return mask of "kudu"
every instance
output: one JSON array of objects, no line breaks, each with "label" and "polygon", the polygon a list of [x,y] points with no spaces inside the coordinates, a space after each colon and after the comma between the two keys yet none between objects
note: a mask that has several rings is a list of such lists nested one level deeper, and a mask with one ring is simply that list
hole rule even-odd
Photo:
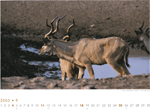
[{"label": "kudu", "polygon": [[66,75],[68,79],[68,80],[75,79],[79,78],[78,77],[79,69],[75,64],[68,61],[60,58],[59,60],[60,62],[60,66],[62,74],[62,81],[66,80]]},{"label": "kudu", "polygon": [[[62,74],[62,81],[66,80],[66,76],[67,76],[68,80],[73,79],[77,79],[79,71],[79,68],[74,64],[66,60],[59,58],[60,66]],[[67,29],[67,35],[63,37],[63,40],[67,42],[68,40],[69,42],[70,37],[69,39],[70,35],[69,30],[75,25],[74,18],[73,20],[73,24],[70,25]],[[48,26],[48,21],[46,17],[46,26],[51,28],[49,29],[52,30],[53,30],[53,23],[57,18],[58,17],[54,18],[51,22],[51,27],[49,24]],[[56,27],[57,27],[55,30],[56,31],[55,34],[58,30],[58,26],[59,19],[56,23]],[[60,20],[64,18],[63,16]],[[53,36],[54,35],[50,36],[53,37]],[[46,34],[45,36],[47,36]]]},{"label": "kudu", "polygon": [[46,34],[44,38],[45,44],[44,44],[39,52],[39,54],[49,53],[51,56],[51,54],[56,55],[60,58],[64,59],[72,63],[76,64],[79,68],[79,72],[78,79],[81,79],[83,76],[85,68],[87,68],[88,71],[91,79],[94,79],[94,72],[92,68],[92,64],[101,65],[108,63],[114,70],[116,70],[119,75],[123,75],[130,74],[130,73],[127,68],[126,65],[129,67],[128,60],[129,48],[125,41],[118,37],[111,37],[100,39],[83,38],[79,40],[76,42],[65,42],[61,40],[58,40],[54,38],[48,38],[49,34],[51,37],[54,33],[50,30],[51,31],[47,34]]},{"label": "kudu", "polygon": [[150,54],[150,44],[149,46],[150,41],[149,34],[148,36],[146,32],[149,30],[150,27],[148,27],[143,31],[142,29],[144,25],[144,21],[142,25],[142,26],[138,28],[140,30],[138,31],[135,30],[135,33],[139,36],[139,40],[144,43],[144,44],[146,48],[146,52]]},{"label": "kudu", "polygon": [[[64,59],[59,58],[60,66],[62,74],[62,81],[66,80],[66,74],[68,79],[68,80],[73,79],[77,79],[78,77],[79,69],[75,64],[68,61]],[[63,37],[63,40],[67,41],[65,42],[69,41],[70,37],[69,39],[70,35],[70,33],[69,32],[70,28],[71,28],[75,25],[74,18],[73,19],[73,24],[70,25],[67,30],[67,35]]]}]

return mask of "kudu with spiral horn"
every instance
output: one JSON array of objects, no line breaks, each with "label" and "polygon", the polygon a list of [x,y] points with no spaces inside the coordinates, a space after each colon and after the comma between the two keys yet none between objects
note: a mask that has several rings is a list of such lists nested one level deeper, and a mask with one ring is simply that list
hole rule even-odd
[{"label": "kudu with spiral horn", "polygon": [[[66,60],[59,58],[61,71],[62,73],[62,81],[66,80],[66,75],[68,79],[68,80],[73,79],[77,79],[79,71],[79,68],[74,64]],[[53,28],[53,22],[59,17],[56,17],[52,20],[50,25],[48,25],[48,20],[46,17],[46,26],[49,27],[50,27],[50,31],[46,34],[44,38],[45,38],[45,39],[49,37],[47,36],[53,37],[53,36],[58,30],[58,24],[59,20],[63,19],[65,16],[61,17],[63,18],[58,19],[56,23],[56,27],[55,32]],[[67,29],[67,35],[63,37],[63,40],[67,42],[70,38],[69,39],[70,35],[69,30],[75,25],[74,18],[73,19],[73,24],[70,25]],[[53,30],[54,32],[52,32]]]},{"label": "kudu with spiral horn", "polygon": [[142,29],[144,25],[144,21],[142,25],[142,26],[138,28],[139,30],[140,31],[135,30],[135,33],[139,36],[139,40],[144,43],[144,44],[146,48],[146,52],[150,54],[150,47],[149,43],[150,43],[149,33],[147,34],[148,29],[149,31],[150,26],[148,27],[143,31],[143,29]]},{"label": "kudu with spiral horn", "polygon": [[[77,79],[78,77],[79,69],[75,64],[68,61],[64,59],[59,58],[61,71],[62,73],[62,81],[65,80],[66,80],[66,75],[68,79],[68,80],[73,79]],[[73,24],[70,25],[67,29],[67,35],[63,37],[63,41],[64,39],[67,43],[70,39],[70,32],[69,32],[72,27],[75,26],[74,17],[73,20]]]},{"label": "kudu with spiral horn", "polygon": [[[83,78],[85,67],[88,71],[91,79],[95,79],[94,74],[93,67],[92,69],[92,64],[98,65],[102,65],[108,63],[119,75],[123,75],[130,74],[126,66],[130,67],[129,66],[128,61],[129,48],[127,43],[119,37],[109,37],[107,38],[99,39],[83,38],[79,40],[76,42],[67,42],[53,38],[45,40],[47,41],[42,47],[39,53],[40,54],[48,53],[52,54],[56,54],[59,58],[64,59],[68,61],[77,65],[79,69],[79,73],[78,78],[79,79]],[[50,36],[52,34],[51,32]]]}]

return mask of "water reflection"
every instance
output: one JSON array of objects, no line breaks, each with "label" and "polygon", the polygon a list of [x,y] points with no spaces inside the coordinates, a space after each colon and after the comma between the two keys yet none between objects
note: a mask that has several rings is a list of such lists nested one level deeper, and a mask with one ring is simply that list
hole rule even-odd
[{"label": "water reflection", "polygon": [[[60,64],[59,62],[54,62],[48,61],[44,62],[46,61],[42,62],[44,61],[31,61],[21,60],[24,62],[28,63],[30,65],[34,65],[39,66],[39,69],[44,71],[42,73],[38,71],[37,70],[37,74],[36,72],[35,75],[40,76],[45,76],[49,78],[55,75],[58,75],[56,76],[61,77]],[[44,65],[44,69],[43,67]]]},{"label": "water reflection", "polygon": [[32,52],[38,54],[40,50],[41,49],[37,49],[33,47],[27,45],[29,44],[25,43],[20,46],[21,50],[26,51]]},{"label": "water reflection", "polygon": [[37,72],[36,75],[41,76],[45,76],[49,78],[55,75],[59,77],[61,77],[60,64],[59,62],[54,62],[46,61],[48,62],[36,61],[30,61],[29,64],[32,65],[38,65],[40,67],[41,66],[45,66],[47,71],[46,71],[42,73]]}]

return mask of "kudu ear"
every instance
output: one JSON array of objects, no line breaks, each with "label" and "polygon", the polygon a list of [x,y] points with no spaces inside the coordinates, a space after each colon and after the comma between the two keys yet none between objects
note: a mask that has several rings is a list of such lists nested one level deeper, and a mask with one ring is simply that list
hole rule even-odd
[{"label": "kudu ear", "polygon": [[145,33],[148,38],[150,39],[150,32],[147,32]]},{"label": "kudu ear", "polygon": [[140,31],[135,30],[133,31],[137,34],[135,35],[141,35],[143,33]]},{"label": "kudu ear", "polygon": [[52,37],[51,36],[51,40],[53,38],[55,39],[59,39],[55,36],[54,36]]},{"label": "kudu ear", "polygon": [[43,38],[43,42],[47,44],[48,43],[50,42],[50,39],[46,38]]},{"label": "kudu ear", "polygon": [[144,30],[144,32],[149,39],[150,39],[150,26],[148,27]]},{"label": "kudu ear", "polygon": [[143,20],[142,26],[138,28],[138,32],[137,30],[134,30],[137,35],[141,35],[143,32],[142,27],[143,29],[144,23],[144,22]]}]

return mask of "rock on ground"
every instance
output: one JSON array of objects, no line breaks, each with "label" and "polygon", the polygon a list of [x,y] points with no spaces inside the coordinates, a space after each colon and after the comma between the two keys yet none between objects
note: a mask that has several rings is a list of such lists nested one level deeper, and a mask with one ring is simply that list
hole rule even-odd
[{"label": "rock on ground", "polygon": [[140,75],[132,75],[118,76],[114,78],[104,78],[99,80],[97,79],[93,80],[89,79],[73,80],[67,81],[69,80],[63,81],[54,79],[50,79],[43,77],[37,77],[29,79],[28,79],[24,77],[15,77],[17,76],[11,77],[2,77],[1,84],[1,88],[4,89],[150,89],[150,74],[142,74]]}]

